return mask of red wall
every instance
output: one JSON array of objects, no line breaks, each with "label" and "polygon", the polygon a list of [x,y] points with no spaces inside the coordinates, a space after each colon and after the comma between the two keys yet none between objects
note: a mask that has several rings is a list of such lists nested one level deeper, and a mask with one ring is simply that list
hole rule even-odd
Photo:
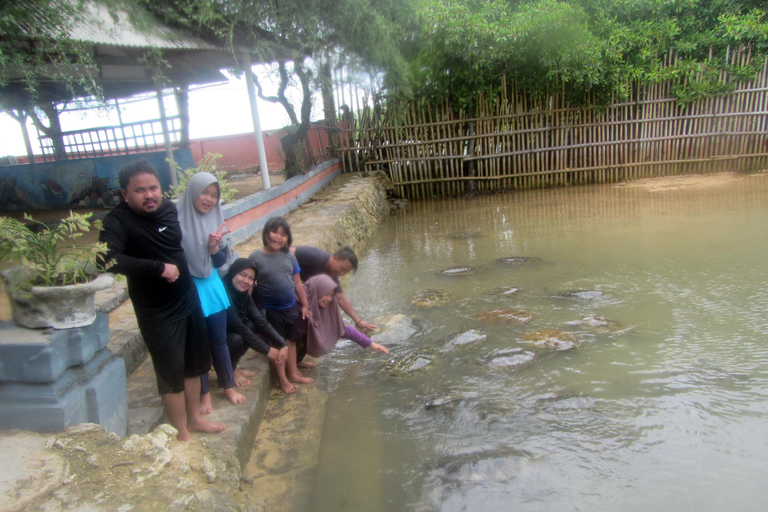
[{"label": "red wall", "polygon": [[[218,160],[217,167],[222,170],[237,170],[257,166],[259,161],[254,133],[241,134],[192,140],[190,146],[195,163],[199,162],[203,155],[208,153],[221,154],[222,158]],[[282,149],[280,143],[280,139],[285,133],[281,130],[263,131],[267,165],[271,173],[283,169]]]},{"label": "red wall", "polygon": [[[258,166],[259,160],[254,133],[239,134],[190,140],[190,148],[195,164],[199,163],[202,156],[208,153],[221,154],[222,158],[218,160],[217,167],[224,171],[238,170]],[[270,172],[280,171],[284,168],[283,153],[280,141],[285,132],[281,129],[264,131],[264,141],[267,163]],[[330,144],[325,129],[317,125],[312,125],[307,135],[312,147],[312,163],[323,160],[328,156],[326,152]],[[29,158],[25,155],[16,157],[18,164],[27,164]],[[43,162],[42,156],[36,156],[36,161]],[[153,151],[162,151],[162,146]],[[136,154],[138,159],[140,154]]]}]

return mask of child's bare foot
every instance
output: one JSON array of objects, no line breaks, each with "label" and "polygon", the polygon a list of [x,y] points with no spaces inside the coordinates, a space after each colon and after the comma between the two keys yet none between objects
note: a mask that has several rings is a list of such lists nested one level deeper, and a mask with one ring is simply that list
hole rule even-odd
[{"label": "child's bare foot", "polygon": [[251,380],[241,372],[239,370],[235,370],[234,373],[234,377],[235,385],[239,387],[241,386],[245,386],[249,384],[250,384]]},{"label": "child's bare foot", "polygon": [[283,392],[287,394],[292,394],[296,392],[297,391],[297,387],[288,381],[286,380],[285,382],[281,381],[280,383],[280,387]]},{"label": "child's bare foot", "polygon": [[312,378],[305,377],[299,373],[297,374],[293,374],[287,375],[287,377],[290,382],[302,384],[309,384],[313,382]]},{"label": "child's bare foot", "polygon": [[298,368],[299,367],[306,368],[316,368],[317,364],[313,362],[303,361],[297,363]]},{"label": "child's bare foot", "polygon": [[202,415],[209,415],[212,411],[212,401],[210,393],[206,393],[201,395],[200,402],[200,406],[199,413]]},{"label": "child's bare foot", "polygon": [[[219,422],[215,422],[205,419],[201,418],[196,421],[187,421],[187,428],[189,431],[193,431],[211,433],[219,433],[226,429],[226,424]],[[185,439],[180,439],[181,440],[187,440]]]},{"label": "child's bare foot", "polygon": [[245,402],[246,397],[238,392],[233,388],[229,388],[224,390],[227,397],[232,404],[237,405]]},{"label": "child's bare foot", "polygon": [[238,368],[234,370],[235,374],[239,373],[245,377],[249,379],[254,377],[255,376],[255,372],[243,369]]}]

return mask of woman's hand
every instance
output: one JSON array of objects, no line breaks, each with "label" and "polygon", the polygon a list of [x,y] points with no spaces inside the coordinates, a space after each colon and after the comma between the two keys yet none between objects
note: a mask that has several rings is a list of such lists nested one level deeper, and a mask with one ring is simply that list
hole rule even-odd
[{"label": "woman's hand", "polygon": [[223,235],[226,234],[227,230],[225,223],[222,224],[215,233],[210,233],[208,237],[208,246],[209,254],[213,255],[217,253],[219,249],[219,245],[221,244]]},{"label": "woman's hand", "polygon": [[278,365],[280,365],[284,363],[287,357],[288,348],[284,347],[279,350],[273,347],[271,347],[267,355],[268,359]]},{"label": "woman's hand", "polygon": [[362,333],[365,330],[375,331],[377,328],[377,326],[361,319],[357,323],[356,321],[355,325]]},{"label": "woman's hand", "polygon": [[373,351],[380,352],[380,353],[389,354],[389,350],[384,346],[375,342],[372,342],[370,346]]}]

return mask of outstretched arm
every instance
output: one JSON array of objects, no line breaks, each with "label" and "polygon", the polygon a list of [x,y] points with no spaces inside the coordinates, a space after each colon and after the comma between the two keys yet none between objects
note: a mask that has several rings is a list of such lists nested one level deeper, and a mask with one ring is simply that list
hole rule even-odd
[{"label": "outstretched arm", "polygon": [[375,325],[361,319],[352,306],[349,300],[344,293],[339,293],[337,292],[335,296],[338,303],[341,308],[354,322],[356,327],[361,330],[367,329],[372,330],[376,329]]}]

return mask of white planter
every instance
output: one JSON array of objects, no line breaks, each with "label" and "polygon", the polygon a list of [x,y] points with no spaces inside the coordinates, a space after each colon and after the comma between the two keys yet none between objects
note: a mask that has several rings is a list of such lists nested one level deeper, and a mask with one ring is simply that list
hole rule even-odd
[{"label": "white planter", "polygon": [[87,326],[94,322],[96,316],[95,299],[95,292],[111,287],[115,282],[110,274],[100,274],[93,280],[88,283],[64,286],[46,287],[35,286],[28,290],[17,289],[16,285],[27,277],[26,271],[19,266],[0,272],[6,284],[6,291],[10,298],[14,323],[22,327],[31,328],[51,328],[62,329]]}]

